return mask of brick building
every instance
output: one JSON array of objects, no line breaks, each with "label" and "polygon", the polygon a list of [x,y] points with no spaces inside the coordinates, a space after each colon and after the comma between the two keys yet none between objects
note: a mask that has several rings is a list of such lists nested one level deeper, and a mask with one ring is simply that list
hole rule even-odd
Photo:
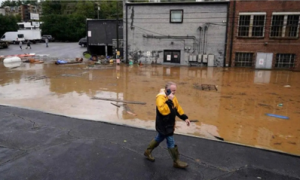
[{"label": "brick building", "polygon": [[[226,60],[225,65],[235,67],[254,67],[258,69],[289,69],[300,70],[300,41],[299,37],[300,7],[299,1],[285,1],[263,0],[261,1],[231,1],[229,11],[229,15],[227,35]],[[232,32],[232,27],[234,27]]]}]

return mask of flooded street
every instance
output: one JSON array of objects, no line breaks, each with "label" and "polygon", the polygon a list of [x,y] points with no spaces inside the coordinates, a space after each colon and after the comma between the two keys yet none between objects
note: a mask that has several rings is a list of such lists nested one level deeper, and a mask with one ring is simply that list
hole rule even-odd
[{"label": "flooded street", "polygon": [[[90,67],[86,64],[62,65],[55,65],[53,61],[45,61],[45,64],[34,64],[24,63],[18,68],[6,68],[0,61],[0,104],[39,110],[51,113],[73,117],[114,123],[149,129],[155,129],[155,96],[167,81],[174,81],[178,84],[176,96],[190,120],[199,120],[187,127],[183,121],[177,119],[176,132],[182,134],[217,140],[223,139],[228,142],[283,152],[300,156],[300,90],[300,72],[280,71],[257,71],[246,68],[218,68],[196,67],[171,67],[160,65],[129,66],[125,65],[118,66],[114,64],[108,65],[99,65]],[[134,104],[112,101],[108,99],[143,102],[147,104]],[[93,99],[94,97],[107,99]]]}]

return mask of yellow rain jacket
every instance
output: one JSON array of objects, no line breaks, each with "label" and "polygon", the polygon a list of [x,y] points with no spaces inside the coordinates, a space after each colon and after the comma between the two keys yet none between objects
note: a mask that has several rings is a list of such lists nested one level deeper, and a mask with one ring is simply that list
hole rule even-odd
[{"label": "yellow rain jacket", "polygon": [[167,96],[166,97],[165,89],[161,89],[159,94],[157,94],[156,99],[156,130],[161,134],[166,136],[170,136],[173,135],[175,127],[175,119],[177,115],[180,119],[184,120],[188,119],[187,115],[184,114],[184,112],[177,99],[175,95],[173,99],[174,100],[169,100]]}]

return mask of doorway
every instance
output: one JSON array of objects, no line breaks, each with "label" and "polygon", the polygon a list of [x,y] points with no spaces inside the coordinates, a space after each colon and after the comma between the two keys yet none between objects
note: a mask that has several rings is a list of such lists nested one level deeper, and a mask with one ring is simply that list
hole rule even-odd
[{"label": "doorway", "polygon": [[164,50],[164,62],[169,63],[179,63],[180,65],[180,50]]}]

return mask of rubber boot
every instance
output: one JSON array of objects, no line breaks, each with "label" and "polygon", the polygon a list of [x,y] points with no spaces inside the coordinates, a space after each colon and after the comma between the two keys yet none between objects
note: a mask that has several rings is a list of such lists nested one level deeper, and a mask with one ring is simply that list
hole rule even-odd
[{"label": "rubber boot", "polygon": [[155,160],[156,159],[152,156],[151,152],[160,144],[153,139],[148,146],[145,152],[144,153],[144,154],[148,160],[152,161],[153,163]]},{"label": "rubber boot", "polygon": [[173,160],[173,167],[178,168],[183,168],[183,169],[187,167],[188,165],[188,164],[184,162],[179,160],[179,154],[177,145],[174,146],[176,147],[168,149],[169,152]]}]

